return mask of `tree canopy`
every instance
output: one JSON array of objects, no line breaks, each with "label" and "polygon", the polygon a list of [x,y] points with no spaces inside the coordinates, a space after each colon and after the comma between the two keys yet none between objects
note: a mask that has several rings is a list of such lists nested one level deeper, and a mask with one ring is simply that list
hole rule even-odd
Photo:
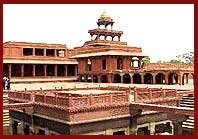
[{"label": "tree canopy", "polygon": [[170,61],[164,61],[160,60],[156,62],[158,63],[166,63],[181,64],[194,64],[194,52],[188,52],[190,53],[186,53],[179,55],[177,55],[175,59],[171,59]]}]

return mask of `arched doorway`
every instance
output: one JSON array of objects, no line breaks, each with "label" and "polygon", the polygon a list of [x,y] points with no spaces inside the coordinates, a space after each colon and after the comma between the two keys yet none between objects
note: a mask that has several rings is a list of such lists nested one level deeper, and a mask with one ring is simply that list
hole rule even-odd
[{"label": "arched doorway", "polygon": [[98,77],[95,75],[93,75],[93,81],[94,83],[98,83]]},{"label": "arched doorway", "polygon": [[108,82],[107,75],[102,75],[101,78],[101,83],[107,83]]},{"label": "arched doorway", "polygon": [[117,61],[117,68],[118,70],[122,70],[123,68],[123,59],[122,58],[118,58]]},{"label": "arched doorway", "polygon": [[92,82],[92,78],[91,75],[87,75],[87,82]]},{"label": "arched doorway", "polygon": [[135,73],[133,76],[133,83],[136,84],[141,84],[141,75],[139,73]]},{"label": "arched doorway", "polygon": [[178,84],[178,75],[175,73],[169,73],[168,78],[168,82],[169,86],[171,84]]},{"label": "arched doorway", "polygon": [[123,83],[131,83],[131,78],[129,74],[125,74],[123,77]]},{"label": "arched doorway", "polygon": [[152,74],[148,73],[147,72],[144,76],[144,84],[153,84],[153,78]]},{"label": "arched doorway", "polygon": [[165,82],[165,75],[163,73],[159,73],[155,76],[156,82],[156,84],[164,84]]},{"label": "arched doorway", "polygon": [[9,76],[9,69],[8,64],[3,64],[3,76],[9,77],[7,76]]},{"label": "arched doorway", "polygon": [[82,74],[79,78],[80,83],[81,82],[85,82],[85,78]]},{"label": "arched doorway", "polygon": [[114,83],[121,83],[121,76],[119,74],[115,74],[114,77]]}]

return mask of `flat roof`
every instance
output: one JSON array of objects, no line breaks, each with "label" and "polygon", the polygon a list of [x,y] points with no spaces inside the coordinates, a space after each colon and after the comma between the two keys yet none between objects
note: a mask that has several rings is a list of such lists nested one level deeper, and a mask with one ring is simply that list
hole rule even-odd
[{"label": "flat roof", "polygon": [[122,92],[126,92],[124,91],[120,91],[106,90],[93,89],[89,90],[88,89],[86,90],[77,90],[63,91],[58,91],[62,93],[77,94],[100,94],[111,93]]},{"label": "flat roof", "polygon": [[115,56],[117,55],[122,56],[148,56],[142,53],[135,53],[123,51],[119,51],[111,50],[110,51],[106,51],[93,53],[88,53],[75,55],[69,58],[81,58],[85,57],[100,56],[108,55]]}]

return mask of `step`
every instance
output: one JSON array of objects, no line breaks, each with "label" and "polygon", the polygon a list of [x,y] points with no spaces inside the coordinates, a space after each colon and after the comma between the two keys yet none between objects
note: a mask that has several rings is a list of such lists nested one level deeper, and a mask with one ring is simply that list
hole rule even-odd
[{"label": "step", "polygon": [[183,128],[189,128],[194,129],[194,126],[192,126],[182,125]]},{"label": "step", "polygon": [[194,119],[187,119],[186,122],[189,122],[194,123]]},{"label": "step", "polygon": [[189,116],[189,119],[193,119],[194,121],[194,117],[193,116]]},{"label": "step", "polygon": [[180,107],[187,107],[194,108],[194,105],[186,104],[180,104]]},{"label": "step", "polygon": [[183,122],[183,126],[184,125],[194,126],[194,123],[188,122]]},{"label": "step", "polygon": [[187,104],[194,105],[194,102],[180,102],[180,104]]}]

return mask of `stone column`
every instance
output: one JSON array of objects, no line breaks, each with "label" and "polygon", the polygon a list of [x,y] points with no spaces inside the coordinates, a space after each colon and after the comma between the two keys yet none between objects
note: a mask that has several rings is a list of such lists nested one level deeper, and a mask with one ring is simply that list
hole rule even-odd
[{"label": "stone column", "polygon": [[56,58],[57,56],[57,49],[54,49],[54,54]]},{"label": "stone column", "polygon": [[24,64],[22,64],[21,67],[21,77],[24,77]]},{"label": "stone column", "polygon": [[123,83],[123,74],[120,74],[121,78],[121,83]]},{"label": "stone column", "polygon": [[78,74],[78,65],[76,65],[75,68],[75,76],[79,75]]},{"label": "stone column", "polygon": [[12,65],[10,64],[8,64],[8,69],[9,67],[8,72],[8,77],[11,78],[12,69]]},{"label": "stone column", "polygon": [[32,75],[34,78],[36,74],[36,65],[35,64],[31,65],[33,66]]},{"label": "stone column", "polygon": [[186,84],[190,83],[188,81],[189,77],[189,73],[186,73]]},{"label": "stone column", "polygon": [[151,135],[155,135],[155,123],[149,123],[150,136]]},{"label": "stone column", "polygon": [[137,124],[137,117],[136,116],[132,116],[131,121],[130,128],[129,135],[137,135],[137,129],[138,131]]},{"label": "stone column", "polygon": [[186,120],[188,117],[188,116],[177,114],[167,114],[168,120],[169,118],[172,122],[173,126],[173,135],[182,135],[182,131],[183,133],[182,128],[182,122]]},{"label": "stone column", "polygon": [[168,73],[165,73],[165,84],[169,85],[168,84]]},{"label": "stone column", "polygon": [[35,48],[33,48],[33,56],[35,56]]},{"label": "stone column", "polygon": [[57,77],[57,65],[54,65],[54,76]]},{"label": "stone column", "polygon": [[182,85],[183,83],[182,77],[182,73],[179,73],[178,76],[178,81],[179,85]]},{"label": "stone column", "polygon": [[131,78],[131,84],[133,84],[133,74],[130,74]]},{"label": "stone column", "polygon": [[141,84],[144,84],[144,74],[140,74],[141,76]]},{"label": "stone column", "polygon": [[46,56],[46,47],[44,50],[44,56]]},{"label": "stone column", "polygon": [[138,59],[138,68],[141,69],[141,67],[142,57],[138,57],[139,61]]},{"label": "stone column", "polygon": [[154,73],[152,74],[153,78],[153,84],[156,84],[156,80],[155,76],[156,78],[156,73]]},{"label": "stone column", "polygon": [[45,63],[44,68],[44,75],[46,78],[47,74],[47,65]]},{"label": "stone column", "polygon": [[65,65],[65,75],[67,78],[67,65]]}]

